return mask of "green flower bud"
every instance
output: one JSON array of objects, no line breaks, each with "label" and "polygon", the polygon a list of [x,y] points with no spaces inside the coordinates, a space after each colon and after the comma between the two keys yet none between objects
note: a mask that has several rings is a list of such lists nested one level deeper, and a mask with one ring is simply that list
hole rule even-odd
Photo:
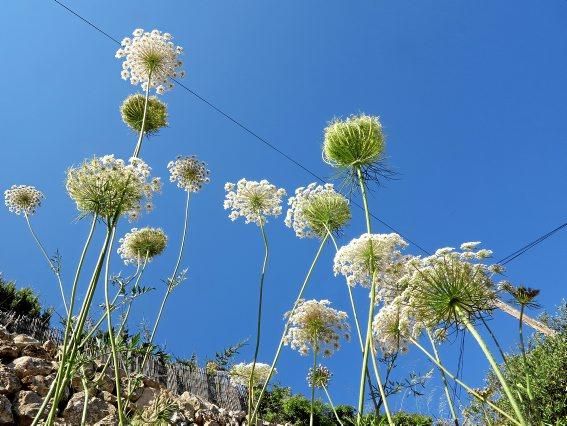
[{"label": "green flower bud", "polygon": [[[134,131],[137,132],[141,131],[144,114],[145,96],[141,94],[135,94],[126,98],[122,104],[120,110],[123,122]],[[145,133],[150,134],[155,133],[163,127],[167,126],[167,119],[168,117],[166,105],[155,96],[148,97],[146,117],[144,127]]]}]

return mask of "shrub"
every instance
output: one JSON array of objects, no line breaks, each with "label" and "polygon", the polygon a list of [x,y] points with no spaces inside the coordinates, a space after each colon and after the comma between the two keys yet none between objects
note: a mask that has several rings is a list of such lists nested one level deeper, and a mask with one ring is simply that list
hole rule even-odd
[{"label": "shrub", "polygon": [[38,319],[47,323],[51,317],[51,311],[43,309],[39,301],[39,297],[34,292],[31,288],[25,288],[17,289],[15,283],[10,281],[6,281],[0,275],[0,311],[12,313],[19,316],[25,316],[31,319]]}]

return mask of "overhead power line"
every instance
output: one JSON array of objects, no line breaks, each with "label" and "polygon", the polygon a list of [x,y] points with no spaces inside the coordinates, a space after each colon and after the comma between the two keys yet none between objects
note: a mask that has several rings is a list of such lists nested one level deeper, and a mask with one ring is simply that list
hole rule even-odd
[{"label": "overhead power line", "polygon": [[[217,106],[207,99],[179,81],[173,78],[174,82],[186,91],[240,128],[271,149],[322,183],[327,181],[317,174],[264,138],[259,135],[247,126]],[[496,262],[503,265],[509,263],[544,241],[567,226],[566,222],[538,238]],[[120,41],[111,35],[58,0],[52,0],[57,4],[113,42],[120,45]],[[389,224],[370,213],[373,218],[386,227],[404,238],[409,243],[413,245],[427,255],[431,255],[430,252]],[[351,200],[352,204],[361,209],[364,209],[361,205]]]}]

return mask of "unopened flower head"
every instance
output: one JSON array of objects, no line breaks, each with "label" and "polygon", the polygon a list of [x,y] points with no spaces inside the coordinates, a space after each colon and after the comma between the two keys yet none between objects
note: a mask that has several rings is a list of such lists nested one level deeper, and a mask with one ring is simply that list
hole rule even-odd
[{"label": "unopened flower head", "polygon": [[403,302],[404,296],[401,295],[391,303],[385,304],[375,316],[373,322],[374,344],[386,354],[393,354],[399,351],[404,352],[408,351],[409,337],[418,338],[421,331],[421,324],[417,322],[414,312],[408,304]]},{"label": "unopened flower head", "polygon": [[41,204],[41,202],[44,197],[43,193],[36,189],[35,187],[26,185],[13,185],[12,187],[4,192],[5,203],[9,210],[9,211],[19,215],[23,213],[25,215],[32,215]]},{"label": "unopened flower head", "polygon": [[134,228],[122,238],[120,240],[121,245],[118,249],[118,253],[124,261],[125,264],[134,263],[139,265],[149,261],[156,256],[162,253],[167,244],[167,237],[163,230],[159,228],[154,228],[146,227],[140,229]]},{"label": "unopened flower head", "polygon": [[266,223],[268,215],[276,217],[280,215],[282,211],[282,197],[286,196],[286,191],[271,184],[267,180],[255,181],[249,181],[245,179],[241,179],[236,183],[225,183],[226,197],[224,203],[224,208],[231,210],[229,217],[233,221],[241,217],[245,218],[245,223],[254,223],[258,225]]},{"label": "unopened flower head", "polygon": [[[495,287],[492,281],[492,267],[480,262],[491,254],[490,250],[467,251],[459,252],[449,248],[438,250],[434,255],[420,259],[419,263],[415,263],[410,280],[410,285],[412,289],[409,303],[416,311],[416,316],[430,328],[441,326],[446,328],[453,325],[460,325],[463,314],[472,320],[493,309],[496,296]],[[464,244],[464,249],[471,249],[476,248],[476,242],[473,248]]]},{"label": "unopened flower head", "polygon": [[299,351],[301,355],[307,355],[310,349],[327,357],[340,348],[340,338],[350,339],[350,328],[347,322],[348,315],[344,312],[331,308],[329,300],[301,300],[293,313],[289,312],[285,314],[289,322],[289,328],[284,339],[285,345],[289,344],[291,348]]},{"label": "unopened flower head", "polygon": [[128,163],[111,155],[100,157],[95,157],[89,160],[85,160],[82,165],[70,168],[67,173],[66,188],[70,196],[75,202],[79,211],[84,214],[95,214],[107,221],[113,220],[124,214],[128,214],[132,220],[137,218],[143,205],[149,212],[152,208],[152,194],[160,190],[161,183],[159,178],[150,178],[150,167],[142,160],[138,158],[131,158]]},{"label": "unopened flower head", "polygon": [[359,284],[366,287],[371,287],[373,278],[378,285],[391,286],[391,282],[397,275],[399,264],[404,258],[400,250],[408,245],[397,233],[383,234],[371,234],[365,233],[339,249],[334,258],[334,275],[342,274],[346,279],[348,284],[352,286]]},{"label": "unopened flower head", "polygon": [[325,388],[327,387],[332,376],[331,371],[326,367],[320,364],[315,367],[310,368],[307,377],[307,381],[310,387],[321,388]]},{"label": "unopened flower head", "polygon": [[[123,122],[135,132],[140,132],[142,128],[142,123],[144,119],[145,96],[141,94],[134,94],[126,98],[122,104],[120,110]],[[149,134],[156,133],[160,129],[166,126],[168,117],[166,105],[155,96],[150,96],[148,100],[144,125],[144,133]]]},{"label": "unopened flower head", "polygon": [[289,208],[286,215],[285,224],[289,227],[293,228],[298,238],[323,237],[330,233],[338,234],[351,218],[350,208],[348,200],[342,195],[336,192],[332,184],[318,185],[314,182],[305,187],[301,187],[296,190],[294,196],[289,198],[288,202]]},{"label": "unopened flower head", "polygon": [[180,46],[175,46],[172,41],[173,37],[168,33],[163,33],[157,29],[147,32],[141,29],[133,31],[133,38],[124,38],[115,56],[119,58],[125,58],[121,75],[124,80],[129,80],[134,85],[141,84],[143,89],[147,89],[148,81],[151,88],[155,88],[157,93],[160,94],[170,89],[174,86],[168,79],[182,77],[186,74],[181,69],[182,63],[179,58],[183,50]]},{"label": "unopened flower head", "polygon": [[328,163],[334,167],[350,169],[359,167],[363,169],[370,167],[380,161],[383,155],[385,144],[381,124],[378,117],[361,114],[351,116],[344,120],[335,119],[328,126],[324,132],[323,159]]},{"label": "unopened flower head", "polygon": [[[252,369],[253,363],[240,363],[233,366],[230,371],[230,376],[232,381],[237,384],[245,386],[249,386],[252,373]],[[252,379],[252,386],[263,386],[270,377],[270,365],[256,362]],[[273,374],[277,374],[277,372],[274,368]]]},{"label": "unopened flower head", "polygon": [[178,156],[175,161],[170,161],[167,166],[170,173],[170,182],[177,182],[177,186],[189,192],[197,192],[201,189],[203,185],[210,182],[209,176],[210,172],[207,168],[205,163],[200,161],[194,156]]}]

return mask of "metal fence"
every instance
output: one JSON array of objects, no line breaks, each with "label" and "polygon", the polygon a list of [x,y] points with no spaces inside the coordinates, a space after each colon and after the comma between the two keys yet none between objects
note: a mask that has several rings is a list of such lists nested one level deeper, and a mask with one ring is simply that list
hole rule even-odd
[{"label": "metal fence", "polygon": [[[160,383],[172,392],[180,395],[186,391],[218,406],[230,410],[246,410],[247,393],[245,388],[231,382],[227,372],[220,371],[215,374],[207,374],[204,368],[198,367],[191,367],[175,362],[167,362],[151,356],[141,372],[140,369],[142,361],[141,357],[134,361],[133,370],[139,371],[144,375]],[[23,316],[19,316],[13,313],[0,311],[0,324],[4,325],[10,332],[29,335],[40,341],[52,340],[60,345],[63,341],[63,334],[60,329],[51,327],[37,318],[33,319]]]}]

